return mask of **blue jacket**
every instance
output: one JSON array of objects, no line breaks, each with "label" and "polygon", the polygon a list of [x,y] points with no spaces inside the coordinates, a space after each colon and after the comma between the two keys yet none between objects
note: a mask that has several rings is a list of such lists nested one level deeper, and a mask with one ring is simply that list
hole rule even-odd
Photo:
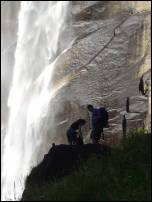
[{"label": "blue jacket", "polygon": [[96,109],[98,108],[93,108],[92,115],[92,127],[94,127],[94,126],[98,120],[103,118],[102,109],[103,108]]},{"label": "blue jacket", "polygon": [[76,136],[77,134],[76,130],[71,127],[67,130],[67,136],[69,141],[72,141],[76,139],[78,137]]}]

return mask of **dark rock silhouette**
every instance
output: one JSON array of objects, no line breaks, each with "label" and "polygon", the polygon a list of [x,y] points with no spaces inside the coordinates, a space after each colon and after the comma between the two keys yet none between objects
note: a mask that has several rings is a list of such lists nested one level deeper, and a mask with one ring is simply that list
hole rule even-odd
[{"label": "dark rock silhouette", "polygon": [[79,165],[86,160],[93,154],[96,154],[97,156],[110,154],[111,150],[109,146],[103,145],[90,144],[87,144],[83,145],[61,145],[53,146],[50,150],[47,155],[45,155],[43,160],[38,166],[33,169],[31,173],[27,179],[26,184],[31,183],[41,183],[49,179],[53,180],[64,176],[70,174],[70,172],[74,170],[74,168],[78,168]]}]

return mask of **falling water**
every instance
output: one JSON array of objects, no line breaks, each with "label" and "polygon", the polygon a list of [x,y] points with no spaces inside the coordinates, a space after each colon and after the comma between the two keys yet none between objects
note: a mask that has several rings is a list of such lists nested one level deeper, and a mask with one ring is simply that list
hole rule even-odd
[{"label": "falling water", "polygon": [[2,200],[17,200],[21,199],[25,184],[25,181],[27,176],[31,170],[31,168],[37,164],[38,155],[42,142],[44,142],[48,129],[45,123],[47,118],[51,100],[54,95],[54,90],[51,83],[52,74],[55,68],[55,64],[60,56],[68,47],[70,43],[65,43],[66,41],[62,39],[62,34],[66,28],[66,22],[69,4],[68,2],[64,1],[50,2],[52,1],[22,1],[18,19],[19,21],[17,44],[15,55],[15,62],[12,85],[8,101],[8,106],[10,110],[8,126],[4,143],[4,151],[2,165]]}]

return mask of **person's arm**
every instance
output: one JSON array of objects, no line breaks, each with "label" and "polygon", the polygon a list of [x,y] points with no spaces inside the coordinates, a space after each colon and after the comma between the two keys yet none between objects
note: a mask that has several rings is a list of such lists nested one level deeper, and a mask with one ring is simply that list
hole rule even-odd
[{"label": "person's arm", "polygon": [[89,131],[91,128],[92,124],[90,114],[88,111],[88,115],[89,123],[88,121],[89,125]]},{"label": "person's arm", "polygon": [[81,126],[79,126],[78,134],[82,139],[82,135]]}]

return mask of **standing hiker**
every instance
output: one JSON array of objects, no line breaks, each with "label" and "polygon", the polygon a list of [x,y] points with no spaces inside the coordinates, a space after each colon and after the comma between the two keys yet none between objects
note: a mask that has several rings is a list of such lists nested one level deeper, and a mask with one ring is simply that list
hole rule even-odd
[{"label": "standing hiker", "polygon": [[129,97],[127,97],[126,102],[126,112],[129,113],[131,111],[129,109],[130,101]]},{"label": "standing hiker", "polygon": [[84,119],[79,119],[73,123],[72,124],[67,131],[67,137],[69,144],[73,145],[78,144],[83,144],[83,140],[81,128],[86,122]]},{"label": "standing hiker", "polygon": [[107,126],[108,124],[108,114],[104,107],[98,109],[93,107],[92,105],[88,105],[87,108],[90,113],[91,111],[91,119],[92,125],[91,136],[90,134],[93,143],[97,144],[97,142],[98,144],[101,137],[101,132],[102,134],[103,140],[104,138],[103,128]]},{"label": "standing hiker", "polygon": [[127,131],[127,121],[125,115],[123,115],[122,126],[123,135],[125,138]]},{"label": "standing hiker", "polygon": [[144,88],[144,84],[143,75],[140,79],[139,86],[139,93],[142,93],[140,94],[145,95]]}]

